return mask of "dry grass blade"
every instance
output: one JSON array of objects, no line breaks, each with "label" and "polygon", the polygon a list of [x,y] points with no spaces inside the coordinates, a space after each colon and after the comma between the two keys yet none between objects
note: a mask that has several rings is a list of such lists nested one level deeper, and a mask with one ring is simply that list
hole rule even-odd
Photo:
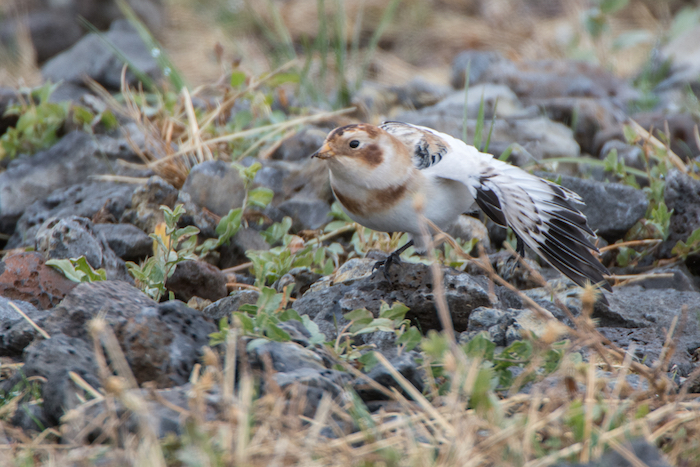
[{"label": "dry grass blade", "polygon": [[283,122],[258,127],[229,134],[209,139],[196,144],[189,144],[184,148],[166,157],[160,158],[149,163],[149,167],[153,168],[164,163],[176,158],[184,156],[199,149],[203,146],[211,146],[222,143],[228,143],[240,139],[271,131],[287,129],[298,125],[319,122],[350,113],[355,111],[355,107],[351,107],[335,111],[318,113],[313,115],[294,118]]},{"label": "dry grass blade", "polygon": [[73,382],[88,393],[95,399],[99,400],[103,400],[104,396],[83,379],[80,375],[72,371],[69,371],[69,376]]},{"label": "dry grass blade", "polygon": [[41,328],[30,318],[18,307],[11,301],[9,301],[9,305],[19,314],[35,329],[46,339],[50,339],[49,334]]},{"label": "dry grass blade", "polygon": [[455,431],[453,426],[448,423],[448,422],[422,394],[392,366],[390,362],[380,353],[375,353],[378,362],[383,365],[402,388],[406,392],[444,429],[449,436],[453,436]]},{"label": "dry grass blade", "polygon": [[638,136],[645,141],[647,141],[655,148],[664,150],[672,164],[679,170],[684,173],[688,174],[688,169],[682,159],[677,155],[665,144],[659,140],[646,130],[634,120],[630,119],[629,118],[628,123]]}]

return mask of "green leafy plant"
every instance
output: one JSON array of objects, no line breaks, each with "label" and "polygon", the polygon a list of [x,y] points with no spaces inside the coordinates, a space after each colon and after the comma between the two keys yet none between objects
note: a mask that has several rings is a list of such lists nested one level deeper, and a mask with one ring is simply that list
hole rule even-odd
[{"label": "green leafy plant", "polygon": [[[280,328],[279,323],[291,320],[300,321],[311,334],[309,341],[311,345],[321,344],[325,341],[325,337],[319,330],[318,326],[305,315],[301,316],[291,308],[287,308],[292,287],[288,286],[281,294],[269,287],[264,287],[260,290],[260,294],[256,304],[245,304],[241,306],[239,311],[233,313],[232,318],[246,336],[255,337],[249,344],[249,346],[259,345],[270,340],[280,342],[290,341],[289,333]],[[224,342],[230,326],[228,317],[223,317],[219,324],[219,331],[210,335],[210,345],[217,345]]]},{"label": "green leafy plant", "polygon": [[106,280],[106,271],[102,268],[95,270],[88,262],[84,255],[78,258],[62,259],[51,259],[46,261],[46,264],[55,268],[64,274],[69,279],[75,282],[89,282],[102,281]]},{"label": "green leafy plant", "polygon": [[387,332],[395,334],[399,353],[412,350],[421,342],[422,336],[420,332],[405,316],[410,309],[400,302],[396,302],[390,306],[382,300],[377,318],[368,310],[363,308],[344,314],[344,318],[350,322],[343,331],[339,333],[334,346],[335,353],[347,361],[356,361],[368,371],[378,363],[372,352],[365,352],[371,347],[364,345],[357,345],[353,338],[362,335],[377,332]]},{"label": "green leafy plant", "polygon": [[12,105],[5,112],[4,116],[10,116],[14,115],[19,117],[15,126],[8,129],[0,138],[0,159],[7,158],[14,158],[20,154],[31,154],[37,151],[51,146],[58,140],[60,132],[68,115],[69,107],[69,102],[55,103],[49,101],[50,96],[57,89],[58,84],[47,83],[40,87],[29,91],[25,90],[28,102]]},{"label": "green leafy plant", "polygon": [[282,239],[282,245],[263,251],[250,250],[245,253],[252,263],[252,267],[256,280],[255,284],[259,287],[273,283],[294,268],[305,267],[325,275],[332,273],[335,268],[335,263],[332,257],[328,257],[333,251],[315,244],[306,244],[297,236],[285,234]]},{"label": "green leafy plant", "polygon": [[228,214],[220,219],[216,229],[217,238],[208,239],[195,249],[197,252],[203,255],[229,242],[232,237],[240,230],[244,212],[249,207],[264,208],[271,202],[274,194],[270,189],[263,187],[259,187],[250,189],[256,174],[263,166],[258,162],[254,162],[251,166],[247,167],[234,163],[233,166],[238,170],[240,175],[244,182],[245,195],[242,207],[230,210]]},{"label": "green leafy plant", "polygon": [[185,212],[183,205],[177,205],[173,211],[165,205],[160,207],[165,219],[165,226],[149,236],[154,239],[154,255],[148,258],[139,265],[133,262],[126,263],[128,269],[143,291],[156,301],[160,301],[166,290],[167,279],[172,276],[178,263],[188,260],[196,260],[195,250],[199,229],[193,226],[178,228],[176,223]]},{"label": "green leafy plant", "polygon": [[700,252],[700,227],[699,229],[695,229],[685,241],[678,241],[674,247],[672,253],[679,256],[684,260],[686,260],[688,256],[696,254]]}]

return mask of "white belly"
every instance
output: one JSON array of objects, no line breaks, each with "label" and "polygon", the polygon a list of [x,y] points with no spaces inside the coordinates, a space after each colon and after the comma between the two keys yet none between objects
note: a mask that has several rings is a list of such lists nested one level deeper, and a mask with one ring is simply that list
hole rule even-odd
[{"label": "white belly", "polygon": [[419,192],[407,197],[393,208],[369,217],[364,217],[356,215],[344,208],[349,217],[360,224],[377,231],[390,232],[401,231],[417,236],[421,233],[421,229],[416,211],[416,205],[423,205],[423,214],[432,222],[442,229],[449,227],[459,215],[472,209],[474,200],[466,186],[456,181],[444,179],[433,179]]}]

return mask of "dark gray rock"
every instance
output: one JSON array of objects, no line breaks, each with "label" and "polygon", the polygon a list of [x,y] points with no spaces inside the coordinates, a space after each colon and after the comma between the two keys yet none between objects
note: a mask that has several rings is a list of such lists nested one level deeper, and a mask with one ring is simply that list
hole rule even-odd
[{"label": "dark gray rock", "polygon": [[[292,371],[275,373],[272,377],[281,390],[290,393],[296,386],[299,396],[305,403],[301,412],[306,417],[314,417],[317,409],[324,395],[328,394],[334,399],[338,400],[343,392],[343,386],[353,378],[349,375],[335,370],[326,369],[320,370],[316,370],[308,368],[302,368]],[[262,390],[266,390],[264,384]]]},{"label": "dark gray rock", "polygon": [[178,225],[182,227],[184,226],[193,225],[200,230],[200,238],[217,238],[216,229],[220,221],[221,217],[203,208],[192,200],[190,194],[183,191],[178,191],[176,204],[182,204],[185,210],[179,221]]},{"label": "dark gray rock", "polygon": [[147,235],[141,230],[130,224],[93,224],[92,229],[95,233],[104,237],[112,251],[119,257],[125,261],[132,261],[137,262],[153,254],[153,239]]},{"label": "dark gray rock", "polygon": [[[415,359],[415,357],[420,355],[415,352],[408,352],[390,359],[389,363],[420,392],[422,393],[424,388],[424,373]],[[399,384],[383,365],[379,364],[367,373],[367,377],[387,388],[395,388],[400,392],[407,396]],[[385,395],[368,385],[366,381],[359,379],[354,382],[354,388],[363,401],[383,400],[387,399]]]},{"label": "dark gray rock", "polygon": [[[377,316],[382,300],[391,305],[398,300],[410,308],[406,316],[419,326],[423,333],[431,329],[441,329],[435,306],[431,273],[428,266],[418,263],[406,263],[391,269],[391,285],[380,273],[370,274],[374,261],[370,259],[353,259],[343,265],[333,278],[325,278],[315,284],[300,298],[294,304],[294,309],[300,314],[308,314],[316,323],[328,339],[333,339],[348,322],[342,315],[359,308],[366,308]],[[446,297],[455,329],[459,332],[466,330],[470,313],[479,306],[495,306],[498,299],[492,300],[489,296],[487,282],[484,278],[474,278],[465,273],[460,273],[445,267],[444,285],[446,289]],[[358,340],[373,339],[373,343],[377,344],[380,350],[395,351],[393,333],[378,332],[365,336],[359,336]]]},{"label": "dark gray rock", "polygon": [[[16,39],[19,25],[23,25],[28,31],[39,62],[43,62],[76,43],[84,35],[85,29],[78,19],[83,18],[100,30],[107,29],[114,20],[123,17],[117,3],[111,0],[63,0],[59,2],[19,0],[16,4],[22,8],[8,8],[3,13],[8,15],[0,25],[0,40],[6,44],[12,44]],[[131,7],[152,32],[158,32],[163,24],[163,3],[159,0],[126,0]]]},{"label": "dark gray rock", "polygon": [[42,253],[46,259],[66,259],[84,256],[89,264],[95,269],[104,268],[109,280],[120,280],[131,283],[133,280],[126,270],[126,266],[123,260],[116,256],[107,243],[105,238],[93,230],[93,223],[88,219],[74,216],[64,219],[50,219],[43,224],[37,232],[36,241],[36,251]]},{"label": "dark gray rock", "polygon": [[[580,97],[550,97],[552,98],[523,99],[525,104],[535,105],[544,112],[546,116],[554,121],[562,123],[569,126],[575,123],[574,136],[584,153],[597,154],[599,146],[598,133],[602,130],[618,127],[626,120],[627,115],[623,107],[615,104],[612,100],[607,97],[602,98]],[[500,113],[500,101],[499,103],[499,115]]]},{"label": "dark gray rock", "polygon": [[661,451],[655,446],[642,439],[637,439],[622,444],[623,447],[634,455],[638,462],[632,463],[624,456],[615,450],[610,448],[599,460],[583,464],[557,463],[552,467],[632,467],[640,464],[649,467],[671,467],[671,464],[666,461]]},{"label": "dark gray rock", "polygon": [[120,220],[121,223],[131,223],[145,232],[154,232],[156,225],[164,221],[164,216],[159,206],[165,205],[173,209],[178,198],[178,190],[161,178],[157,176],[153,176],[148,180],[146,184],[133,191],[131,202],[131,208],[125,211]]},{"label": "dark gray rock", "polygon": [[74,12],[66,10],[57,11],[35,11],[18,18],[7,19],[0,24],[0,40],[6,44],[16,41],[20,27],[26,27],[28,31],[37,56],[37,62],[43,62],[76,43],[83,35],[82,29],[74,16]]},{"label": "dark gray rock", "polygon": [[[125,431],[131,434],[139,434],[144,420],[160,440],[170,434],[183,435],[185,425],[182,421],[182,412],[176,409],[190,410],[190,396],[193,390],[192,386],[188,383],[178,387],[152,390],[148,389],[134,389],[129,391],[129,395],[144,400],[144,411],[136,414],[125,408],[119,399],[115,400],[115,409]],[[66,441],[81,444],[94,442],[102,433],[103,424],[96,426],[91,422],[104,416],[107,409],[104,400],[96,403],[84,405],[62,419],[62,435]],[[220,413],[221,397],[216,386],[203,394],[204,408],[203,418],[208,421],[215,420]],[[125,460],[113,465],[124,465],[129,463]]]},{"label": "dark gray rock", "polygon": [[322,278],[321,274],[312,271],[308,268],[304,267],[292,268],[287,274],[286,274],[271,286],[281,293],[287,285],[294,283],[294,288],[291,294],[291,296],[295,298],[302,295],[310,288],[312,284]]},{"label": "dark gray rock", "polygon": [[248,227],[242,227],[230,240],[227,244],[222,245],[219,249],[220,257],[218,266],[222,269],[233,267],[249,261],[246,252],[250,250],[269,250],[270,246],[258,231]]},{"label": "dark gray rock", "polygon": [[186,302],[195,296],[213,301],[218,300],[228,295],[226,276],[217,267],[202,261],[187,260],[178,264],[172,276],[167,279],[166,284],[167,289],[174,293],[175,297]]},{"label": "dark gray rock", "polygon": [[[671,366],[677,365],[685,374],[693,365],[693,353],[700,345],[700,326],[698,322],[700,310],[700,292],[686,292],[670,289],[645,289],[636,285],[625,287],[616,287],[613,294],[608,294],[609,307],[596,308],[592,316],[597,322],[601,333],[623,349],[634,343],[637,348],[637,354],[652,362],[658,358],[674,317],[678,317],[679,321],[674,333],[673,340],[676,350],[670,361]],[[682,310],[687,310],[684,316]]]},{"label": "dark gray rock", "polygon": [[312,126],[307,126],[288,139],[271,155],[272,159],[294,162],[306,159],[317,150],[321,147],[328,132],[327,130]]},{"label": "dark gray rock", "polygon": [[20,315],[8,304],[11,302],[26,314],[31,319],[35,322],[39,322],[48,315],[45,311],[40,311],[31,304],[20,300],[9,300],[4,297],[0,297],[0,356],[19,357],[25,348],[34,340],[36,333],[35,329]]},{"label": "dark gray rock", "polygon": [[501,323],[507,317],[507,313],[503,310],[485,307],[479,307],[470,314],[468,324],[468,329],[471,331],[477,331],[486,330]]},{"label": "dark gray rock", "polygon": [[481,81],[481,78],[491,65],[500,61],[505,60],[499,53],[493,52],[474,50],[468,50],[459,53],[455,56],[452,65],[451,85],[456,89],[463,89],[465,85],[467,68],[469,68],[469,81],[471,85]]},{"label": "dark gray rock", "polygon": [[[54,82],[64,81],[76,84],[83,84],[84,76],[88,76],[106,88],[119,91],[121,82],[121,73],[124,63],[103,40],[97,34],[88,34],[67,51],[48,61],[42,68],[42,74],[45,79]],[[161,71],[151,51],[147,48],[134,28],[125,20],[113,21],[109,31],[104,34],[104,39],[121,51],[134,66],[152,79],[160,79]],[[139,80],[129,69],[126,75],[127,84],[136,85]]]},{"label": "dark gray rock", "polygon": [[90,175],[114,173],[113,168],[114,161],[119,158],[136,161],[135,157],[124,138],[117,139],[102,135],[90,135],[77,131],[68,134],[52,147],[28,157],[21,157],[14,160],[9,164],[8,169],[0,174],[0,217],[20,216],[33,202],[44,199],[57,189],[84,182]]},{"label": "dark gray rock", "polygon": [[[467,118],[477,120],[482,99],[483,103],[484,118],[492,121],[495,111],[498,118],[533,118],[539,115],[535,108],[526,109],[512,90],[504,85],[484,83],[470,86],[468,91],[467,110]],[[457,91],[451,93],[438,103],[430,107],[430,112],[440,115],[447,115],[456,117],[464,114],[465,91]]]},{"label": "dark gray rock", "polygon": [[660,258],[671,256],[671,251],[678,241],[686,241],[692,232],[700,227],[700,182],[674,169],[668,174],[666,184],[664,199],[668,209],[673,211],[669,227],[669,234],[659,253]]},{"label": "dark gray rock", "polygon": [[541,176],[560,181],[561,185],[573,191],[581,196],[586,205],[577,206],[587,218],[589,226],[600,236],[610,243],[622,238],[627,231],[641,218],[645,215],[648,204],[647,198],[643,191],[629,186],[615,183],[605,183],[568,176],[538,173]]},{"label": "dark gray rock", "polygon": [[130,205],[134,186],[107,182],[88,182],[73,185],[67,188],[60,188],[56,190],[47,197],[34,203],[28,207],[16,222],[13,235],[9,241],[7,247],[12,248],[34,245],[36,233],[42,224],[47,220],[53,218],[60,219],[75,216],[87,218],[101,218],[108,221],[115,221],[119,219]]},{"label": "dark gray rock", "polygon": [[21,403],[15,413],[10,420],[11,425],[26,431],[42,432],[50,424],[44,415],[44,409],[41,405],[34,403]]},{"label": "dark gray rock", "polygon": [[[292,231],[311,230],[318,229],[327,223],[332,219],[330,205],[325,201],[314,198],[309,198],[301,196],[297,196],[293,198],[282,202],[275,207],[282,215],[291,217],[293,221],[292,227]],[[274,219],[278,221],[282,219]]]},{"label": "dark gray rock", "polygon": [[68,372],[72,371],[78,374],[90,384],[99,388],[98,370],[93,347],[90,343],[82,339],[67,336],[59,333],[54,335],[49,340],[40,340],[29,346],[25,351],[23,372],[26,377],[41,376],[48,380],[42,387],[42,393],[44,400],[44,415],[50,426],[56,425],[64,412],[78,406],[81,402],[77,396],[82,390],[77,387],[68,376]]},{"label": "dark gray rock", "polygon": [[617,105],[622,106],[629,101],[639,97],[639,92],[632,87],[629,83],[599,66],[584,61],[542,60],[512,62],[508,60],[500,60],[490,65],[480,77],[479,81],[506,85],[522,98],[541,99],[557,97],[609,98]]},{"label": "dark gray rock", "polygon": [[216,322],[217,322],[224,317],[230,317],[232,312],[239,311],[240,305],[247,304],[256,304],[259,296],[259,292],[252,290],[239,290],[241,291],[233,292],[231,295],[218,300],[205,308],[202,312],[204,316]]},{"label": "dark gray rock", "polygon": [[0,323],[5,323],[16,319],[21,318],[14,308],[10,305],[10,301],[22,311],[30,314],[39,310],[30,303],[20,300],[10,300],[4,297],[0,296]]},{"label": "dark gray rock", "polygon": [[405,111],[411,109],[420,109],[427,106],[435,105],[452,91],[450,87],[427,81],[417,76],[405,84],[394,86],[368,81],[363,82],[361,87],[352,97],[352,105],[358,109],[353,113],[353,117],[362,120],[371,120],[374,115],[394,115],[398,111]]},{"label": "dark gray rock", "polygon": [[209,342],[209,335],[218,328],[203,318],[200,312],[188,307],[182,302],[173,300],[159,304],[157,307],[144,309],[117,330],[117,336],[132,370],[138,382],[155,381],[158,387],[168,387],[181,385],[188,382],[193,367],[201,358],[201,351]]},{"label": "dark gray rock", "polygon": [[188,193],[194,203],[209,210],[219,216],[225,216],[232,209],[241,207],[245,196],[245,185],[237,170],[233,168],[228,164],[222,161],[207,161],[196,165],[192,168],[182,188],[183,192]]},{"label": "dark gray rock", "polygon": [[[323,395],[327,393],[335,399],[342,394],[342,387],[353,379],[349,374],[329,369],[332,363],[327,357],[322,357],[319,353],[312,351],[292,342],[268,342],[248,350],[248,360],[253,368],[265,371],[274,370],[273,378],[275,383],[284,391],[290,391],[293,386],[297,386],[300,393],[307,400],[302,412],[307,416],[313,416]],[[263,378],[262,390],[265,392],[269,391],[267,384]]]},{"label": "dark gray rock", "polygon": [[265,369],[268,360],[274,371],[283,373],[296,371],[302,369],[308,369],[321,371],[326,369],[325,361],[319,354],[292,342],[281,342],[269,341],[248,351],[248,356],[251,366],[256,369]]},{"label": "dark gray rock", "polygon": [[[90,343],[92,339],[88,330],[89,321],[101,313],[114,332],[138,382],[155,381],[160,388],[187,383],[192,367],[200,357],[201,348],[209,343],[209,334],[216,331],[216,326],[202,317],[201,313],[188,307],[183,302],[173,301],[157,304],[140,291],[127,283],[118,280],[79,284],[65,298],[40,324],[51,336],[61,334]],[[20,323],[21,329],[27,328]]]}]

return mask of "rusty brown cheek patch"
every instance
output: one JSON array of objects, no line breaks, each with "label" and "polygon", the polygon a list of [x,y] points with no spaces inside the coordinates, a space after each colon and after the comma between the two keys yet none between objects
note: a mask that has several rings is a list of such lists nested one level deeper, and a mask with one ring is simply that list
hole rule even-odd
[{"label": "rusty brown cheek patch", "polygon": [[381,164],[383,160],[382,149],[376,144],[370,144],[361,152],[360,160],[364,162],[371,167],[376,167]]},{"label": "rusty brown cheek patch", "polygon": [[356,215],[365,217],[383,212],[393,207],[400,202],[406,194],[407,186],[404,184],[385,189],[377,190],[371,190],[365,200],[360,200],[339,192],[335,187],[333,190],[334,194],[338,200],[347,210]]}]

